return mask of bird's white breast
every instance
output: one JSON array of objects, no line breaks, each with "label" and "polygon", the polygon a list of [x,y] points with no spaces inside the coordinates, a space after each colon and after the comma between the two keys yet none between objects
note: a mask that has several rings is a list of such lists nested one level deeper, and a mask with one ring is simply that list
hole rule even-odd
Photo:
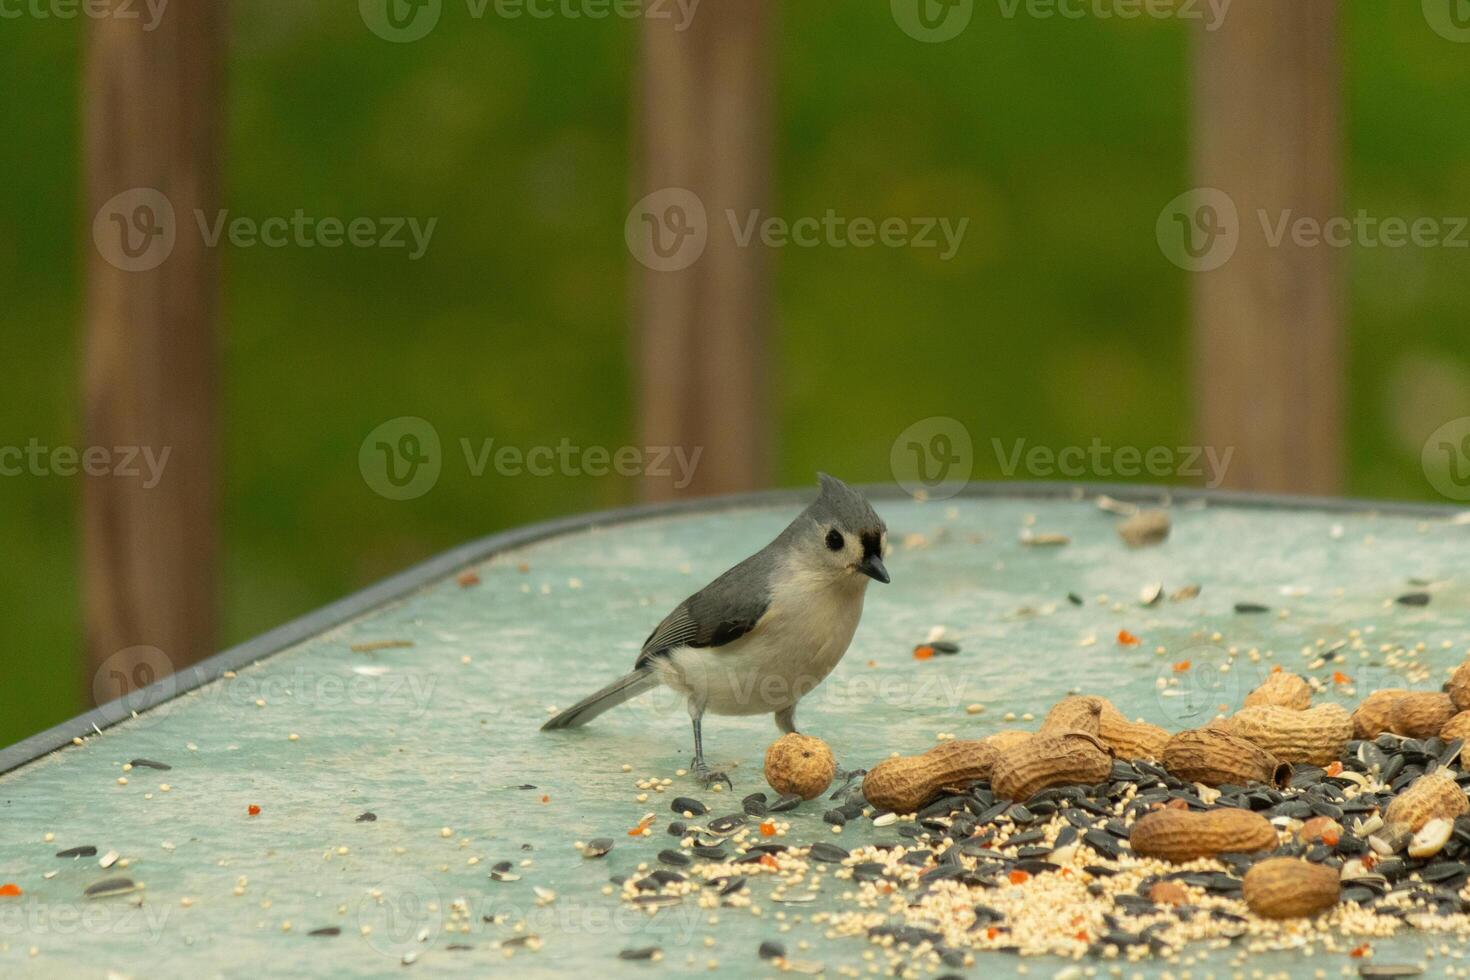
[{"label": "bird's white breast", "polygon": [[677,648],[660,668],[666,684],[703,702],[710,713],[730,715],[773,713],[797,703],[829,674],[846,652],[860,620],[867,579],[858,575],[833,581],[830,575],[789,567],[779,570],[772,583],[773,600],[752,633],[720,648]]}]

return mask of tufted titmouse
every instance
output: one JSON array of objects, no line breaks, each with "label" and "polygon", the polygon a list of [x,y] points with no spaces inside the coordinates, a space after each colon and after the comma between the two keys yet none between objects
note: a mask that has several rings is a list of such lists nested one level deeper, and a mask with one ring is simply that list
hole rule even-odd
[{"label": "tufted titmouse", "polygon": [[542,730],[580,727],[609,709],[662,683],[686,697],[694,735],[693,771],[708,786],[729,778],[708,768],[703,758],[701,723],[705,711],[723,715],[773,713],[780,731],[793,733],[796,703],[825,678],[846,652],[859,621],[868,579],[890,582],[882,560],[887,528],[863,496],[839,480],[820,473],[820,496],[763,549],[733,567],[679,605],[646,639],[633,671],[548,721]]}]

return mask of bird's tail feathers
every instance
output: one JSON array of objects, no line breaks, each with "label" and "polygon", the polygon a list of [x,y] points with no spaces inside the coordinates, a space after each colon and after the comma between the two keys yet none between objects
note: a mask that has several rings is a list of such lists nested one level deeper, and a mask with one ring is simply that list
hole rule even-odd
[{"label": "bird's tail feathers", "polygon": [[656,686],[660,681],[651,668],[640,668],[615,681],[554,717],[542,726],[542,731],[581,727],[608,710]]}]

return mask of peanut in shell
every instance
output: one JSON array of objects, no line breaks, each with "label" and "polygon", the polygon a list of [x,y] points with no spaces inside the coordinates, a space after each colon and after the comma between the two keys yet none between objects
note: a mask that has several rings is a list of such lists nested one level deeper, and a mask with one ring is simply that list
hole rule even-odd
[{"label": "peanut in shell", "polygon": [[1280,919],[1314,916],[1331,908],[1339,902],[1340,884],[1338,871],[1332,867],[1292,857],[1279,857],[1261,861],[1250,868],[1244,876],[1243,895],[1250,910],[1265,918]]},{"label": "peanut in shell", "polygon": [[1174,734],[1165,747],[1162,760],[1165,769],[1178,778],[1214,787],[1222,785],[1246,786],[1253,784],[1281,785],[1291,776],[1291,766],[1278,760],[1268,752],[1252,742],[1219,730],[1202,729]]},{"label": "peanut in shell", "polygon": [[1458,711],[1470,710],[1470,657],[1463,662],[1455,669],[1447,686],[1447,691]]},{"label": "peanut in shell", "polygon": [[1470,711],[1461,711],[1450,718],[1442,727],[1439,733],[1439,737],[1447,742],[1460,739],[1470,742]]},{"label": "peanut in shell", "polygon": [[872,768],[864,778],[862,786],[864,796],[873,806],[898,813],[912,813],[934,799],[947,787],[953,787],[990,777],[997,752],[993,746],[982,740],[954,740],[939,745],[920,755],[885,759]]},{"label": "peanut in shell", "polygon": [[997,753],[990,775],[991,787],[998,798],[1023,802],[1042,790],[1058,786],[1092,785],[1106,781],[1112,769],[1112,755],[1099,737],[1084,733],[1073,732],[1062,734],[1037,734],[1025,742]]},{"label": "peanut in shell", "polygon": [[1419,831],[1429,820],[1439,818],[1452,820],[1457,816],[1470,811],[1470,801],[1453,776],[1441,769],[1420,776],[1391,801],[1383,815],[1385,825],[1399,833]]},{"label": "peanut in shell", "polygon": [[1100,716],[1103,709],[1103,698],[1088,696],[1071,696],[1061,700],[1048,712],[1040,727],[1040,732],[1044,734],[1063,734],[1069,732],[1081,732],[1095,736],[1099,735]]},{"label": "peanut in shell", "polygon": [[1165,808],[1145,814],[1130,829],[1130,845],[1136,854],[1177,863],[1216,856],[1223,853],[1249,853],[1275,848],[1279,842],[1278,833],[1268,819],[1253,811],[1236,808],[1223,808],[1205,811]]},{"label": "peanut in shell", "polygon": [[1323,704],[1301,711],[1270,705],[1260,705],[1244,708],[1229,718],[1226,727],[1230,733],[1254,743],[1283,762],[1324,766],[1340,758],[1354,733],[1354,724],[1347,710],[1336,704]]},{"label": "peanut in shell", "polygon": [[769,746],[764,761],[764,775],[769,785],[779,793],[791,793],[808,800],[815,798],[827,789],[835,775],[835,760],[827,744],[822,739],[793,732],[783,735]]},{"label": "peanut in shell", "polygon": [[1412,692],[1404,695],[1393,701],[1390,707],[1390,731],[1401,736],[1418,739],[1424,739],[1436,736],[1455,713],[1453,702],[1448,694],[1437,692]]},{"label": "peanut in shell", "polygon": [[1128,760],[1141,759],[1160,760],[1171,733],[1160,727],[1144,722],[1131,722],[1106,699],[1099,699],[1104,702],[1099,720],[1099,735],[1112,751],[1116,758]]},{"label": "peanut in shell", "polygon": [[1306,680],[1297,674],[1284,671],[1274,671],[1256,688],[1247,695],[1244,701],[1244,706],[1249,707],[1259,705],[1274,705],[1295,710],[1305,710],[1311,706],[1312,689]]},{"label": "peanut in shell", "polygon": [[1355,738],[1369,740],[1391,730],[1391,715],[1394,702],[1411,692],[1403,689],[1383,689],[1372,692],[1356,707],[1352,714]]}]

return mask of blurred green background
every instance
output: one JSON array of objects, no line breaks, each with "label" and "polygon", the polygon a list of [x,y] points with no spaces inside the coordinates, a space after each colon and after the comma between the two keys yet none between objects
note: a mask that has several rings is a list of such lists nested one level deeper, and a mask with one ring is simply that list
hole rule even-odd
[{"label": "blurred green background", "polygon": [[[630,365],[630,258],[624,244],[638,24],[625,20],[470,18],[463,3],[448,0],[437,30],[417,44],[389,45],[366,30],[354,3],[240,1],[233,11],[226,204],[234,215],[437,216],[434,241],[420,262],[393,250],[225,248],[223,642],[238,642],[452,545],[509,525],[634,501],[638,486],[626,478],[471,476],[457,441],[617,447],[637,443]],[[896,27],[886,4],[783,4],[780,27],[777,214],[969,217],[963,248],[947,263],[927,249],[782,248],[775,256],[777,483],[808,484],[819,466],[856,482],[889,480],[889,447],[903,427],[932,414],[960,418],[976,438],[976,479],[1001,476],[991,438],[1052,446],[1189,444],[1188,276],[1161,255],[1153,227],[1162,205],[1189,186],[1188,27],[1174,20],[1006,18],[982,2],[968,31],[944,45],[918,44]],[[1,445],[79,445],[81,271],[90,240],[79,158],[82,21],[0,20],[0,267]],[[1470,413],[1470,254],[1465,249],[1354,249],[1349,257],[1351,494],[1434,500],[1418,461],[1424,438],[1444,421]],[[1347,2],[1348,210],[1409,217],[1470,214],[1470,50],[1429,30],[1417,3]],[[82,710],[76,479],[0,477],[0,606],[7,620],[0,655],[0,746]],[[377,424],[403,414],[431,420],[446,445],[444,475],[426,497],[396,503],[371,492],[358,472],[358,447]]]}]

